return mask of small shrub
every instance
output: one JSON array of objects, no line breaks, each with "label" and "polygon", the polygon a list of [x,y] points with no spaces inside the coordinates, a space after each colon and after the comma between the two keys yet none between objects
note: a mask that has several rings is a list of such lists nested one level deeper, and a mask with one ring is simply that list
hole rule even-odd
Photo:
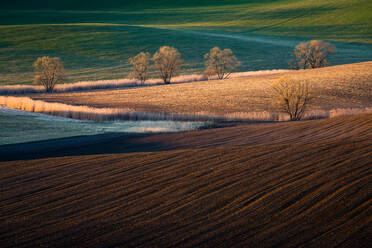
[{"label": "small shrub", "polygon": [[291,78],[282,77],[272,85],[272,88],[275,93],[275,101],[274,103],[279,111],[288,114],[290,118],[290,120],[294,121],[299,120],[302,118],[305,111],[308,107],[308,105],[311,99],[310,92],[310,88],[309,84],[305,81],[297,81]]}]

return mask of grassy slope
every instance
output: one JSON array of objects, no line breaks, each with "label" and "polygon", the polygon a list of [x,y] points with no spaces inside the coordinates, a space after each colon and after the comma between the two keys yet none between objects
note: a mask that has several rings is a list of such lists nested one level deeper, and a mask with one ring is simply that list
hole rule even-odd
[{"label": "grassy slope", "polygon": [[176,2],[172,0],[158,0],[155,2],[152,0],[140,0],[136,1],[128,0],[110,0],[103,2],[99,0],[81,0],[77,2],[73,0],[57,1],[40,0],[34,3],[30,3],[29,1],[25,0],[17,0],[3,4],[3,8],[8,9],[41,9],[64,10],[68,10],[75,9],[79,10],[90,9],[94,10],[97,9],[153,9],[175,7],[209,6],[222,5],[240,4],[246,2],[272,2],[272,0],[201,0],[183,0]]},{"label": "grassy slope", "polygon": [[[150,1],[136,1],[137,3],[132,5],[127,3],[105,4],[106,10],[102,11],[102,7],[94,8],[95,4],[91,4],[91,11],[82,11],[86,7],[78,6],[71,6],[65,3],[66,8],[74,11],[67,11],[54,18],[46,12],[36,12],[27,13],[33,18],[27,18],[27,14],[20,19],[6,18],[7,12],[3,13],[2,23],[13,24],[22,23],[50,23],[53,19],[53,23],[90,22],[108,22],[141,25],[168,25],[180,27],[193,27],[201,25],[205,28],[212,27],[224,27],[229,30],[239,28],[246,30],[256,30],[260,32],[309,37],[321,37],[331,39],[361,41],[368,42],[372,38],[370,29],[372,20],[371,10],[372,4],[369,0],[343,0],[339,1],[331,0],[311,0],[307,1],[291,0],[269,1],[176,1],[157,1],[157,5]],[[17,13],[10,11],[10,16]],[[48,9],[54,9],[49,5]],[[55,9],[61,9],[57,5]]]},{"label": "grassy slope", "polygon": [[[158,5],[146,4],[129,7],[119,4],[108,10],[99,9],[81,10],[80,6],[72,10],[44,10],[40,11],[20,10],[0,10],[0,24],[9,24],[0,26],[0,66],[2,67],[0,84],[29,83],[31,79],[32,62],[39,56],[45,55],[60,56],[64,60],[72,81],[88,79],[117,78],[126,76],[128,72],[127,58],[143,50],[153,52],[160,46],[165,44],[175,46],[180,49],[189,65],[185,67],[192,72],[199,72],[202,68],[202,56],[213,46],[230,47],[244,63],[242,70],[253,70],[267,68],[286,68],[292,47],[301,40],[294,39],[287,47],[255,46],[255,44],[245,44],[238,40],[234,41],[213,37],[201,37],[197,35],[184,34],[167,30],[172,29],[181,30],[188,29],[219,32],[224,34],[228,31],[238,35],[242,33],[271,34],[278,35],[371,43],[372,6],[369,0],[287,1],[232,1],[205,1],[199,5],[189,1],[182,1],[175,6],[166,1]],[[338,64],[354,62],[348,54],[342,54],[333,61]],[[145,29],[125,26],[113,26],[112,23],[165,28],[165,30],[153,29]],[[355,61],[370,60],[372,56],[354,51]],[[277,59],[269,63],[270,59],[271,54],[280,52]],[[48,25],[73,23],[78,25]],[[361,49],[361,51],[371,50],[370,46]],[[107,25],[98,25],[94,23],[103,23]]]},{"label": "grassy slope", "polygon": [[[123,153],[126,147],[135,147],[139,152],[144,146],[141,139],[125,140],[121,137],[92,145],[66,148],[56,153],[36,153],[46,158],[0,163],[1,207],[1,247],[51,246],[56,247],[78,246],[93,247],[237,247],[250,246],[271,247],[276,246],[297,247],[301,245],[308,247],[366,247],[370,241],[369,233],[372,215],[370,187],[371,183],[372,144],[371,139],[371,114],[325,120],[262,125],[246,125],[181,134],[148,136],[145,142],[161,152]],[[311,131],[322,128],[322,132],[312,135]],[[278,142],[270,137],[287,137]],[[194,147],[210,147],[190,150],[187,145]],[[124,148],[118,155],[110,153]],[[180,146],[172,144],[173,136]],[[252,132],[258,133],[254,143]],[[15,159],[22,159],[22,153]],[[210,137],[208,144],[203,142]],[[345,125],[352,129],[344,129]],[[220,143],[218,137],[225,142]]]},{"label": "grassy slope", "polygon": [[[237,112],[270,111],[273,97],[270,87],[282,74],[248,77],[215,81],[197,82],[181,84],[155,86],[114,90],[102,90],[87,92],[52,94],[31,95],[32,98],[54,102],[59,102],[76,105],[85,105],[99,107],[131,108],[138,111],[189,114],[201,112],[220,115],[229,114]],[[315,97],[312,109],[352,108],[372,107],[372,62],[354,64],[330,67],[312,70],[305,70],[285,73],[299,80],[305,80],[312,83]]]},{"label": "grassy slope", "polygon": [[[202,26],[203,29],[207,27],[220,29],[247,30],[265,34],[271,34],[287,36],[298,36],[302,37],[349,41],[357,41],[371,43],[371,26],[372,17],[371,13],[372,7],[372,3],[367,0],[358,1],[352,0],[347,0],[337,1],[331,0],[321,1],[317,0],[305,1],[295,1],[272,1],[268,3],[256,3],[237,6],[234,5],[217,8],[212,11],[200,8],[200,18],[194,19],[191,17],[185,19],[180,23],[169,23],[168,25],[174,27],[193,27]],[[221,14],[220,18],[215,17]],[[223,11],[227,14],[222,15]]]}]

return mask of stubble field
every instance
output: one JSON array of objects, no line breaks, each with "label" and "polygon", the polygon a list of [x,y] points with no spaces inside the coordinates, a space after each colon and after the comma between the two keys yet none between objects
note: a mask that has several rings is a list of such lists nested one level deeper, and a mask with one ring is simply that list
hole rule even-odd
[{"label": "stubble field", "polygon": [[293,77],[297,80],[304,80],[312,84],[313,98],[311,109],[320,113],[324,110],[372,107],[372,62],[361,63],[329,67],[320,69],[296,71],[271,75],[255,76],[244,78],[236,78],[224,80],[215,80],[180,84],[155,86],[113,90],[99,90],[87,92],[52,94],[30,95],[33,99],[77,105],[84,105],[101,108],[105,107],[112,108],[128,108],[138,111],[161,113],[186,114],[201,114],[213,116],[243,116],[253,112],[275,111],[272,106],[274,95],[270,87],[279,78],[283,76]]}]

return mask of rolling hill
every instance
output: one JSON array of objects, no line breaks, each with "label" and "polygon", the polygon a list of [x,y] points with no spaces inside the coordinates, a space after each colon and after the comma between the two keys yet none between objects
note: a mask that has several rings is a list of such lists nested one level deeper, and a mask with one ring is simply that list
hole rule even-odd
[{"label": "rolling hill", "polygon": [[[92,22],[90,17],[94,15],[96,22],[105,23],[122,23],[136,25],[169,25],[177,27],[195,27],[202,26],[203,28],[240,29],[247,31],[255,31],[268,34],[291,35],[316,38],[316,36],[335,40],[360,40],[366,42],[371,39],[370,23],[372,22],[372,16],[371,12],[372,6],[371,2],[367,0],[327,0],[323,1],[313,0],[306,1],[296,0],[268,0],[264,1],[250,0],[232,0],[228,1],[216,0],[209,0],[199,1],[189,0],[173,1],[165,0],[153,2],[149,0],[131,1],[127,0],[117,1],[68,1],[40,1],[32,4],[28,1],[21,0],[5,3],[2,8],[8,10],[0,20],[9,24],[18,24],[43,23],[69,23]],[[33,12],[24,13],[24,18],[11,18],[12,10],[37,10]],[[66,13],[56,13],[64,16],[53,20],[51,15],[39,10],[52,10],[67,11]],[[8,12],[10,18],[5,18]],[[74,15],[73,11],[77,11]]]},{"label": "rolling hill", "polygon": [[324,39],[341,42],[335,44],[339,53],[330,61],[334,64],[341,64],[371,60],[372,20],[372,5],[370,1],[343,0],[339,1],[332,0],[320,1],[316,0],[304,1],[293,0],[263,1],[184,1],[143,1],[104,1],[106,8],[101,7],[102,1],[91,1],[87,4],[70,1],[50,1],[46,4],[34,5],[27,4],[23,1],[12,1],[0,11],[0,64],[2,68],[0,84],[28,83],[32,82],[32,64],[37,57],[46,55],[62,57],[71,81],[118,78],[126,77],[129,69],[127,59],[140,51],[147,51],[152,53],[162,45],[176,46],[182,53],[186,63],[183,74],[200,73],[203,69],[203,56],[211,47],[216,46],[231,48],[243,63],[242,71],[253,70],[286,68],[293,47],[300,42],[310,39]]},{"label": "rolling hill", "polygon": [[[261,1],[249,0],[206,0],[184,0],[176,2],[171,0],[158,0],[155,2],[151,0],[140,0],[136,1],[126,0],[111,0],[103,2],[98,0],[83,0],[77,1],[67,0],[62,2],[60,1],[54,1],[40,0],[31,4],[29,1],[23,0],[16,0],[11,2],[7,2],[3,4],[3,9],[42,9],[63,10],[82,9],[80,10],[89,9],[104,9],[108,10],[113,9],[150,9],[176,7],[180,7],[211,6],[216,6],[237,4],[248,3],[261,2],[265,2],[265,0]],[[272,2],[272,0],[266,0],[266,2]]]},{"label": "rolling hill", "polygon": [[[372,113],[311,120],[252,123],[240,121],[215,123],[203,129],[185,132],[134,134],[110,129],[110,133],[54,139],[0,146],[0,247],[137,247],[212,247],[336,247],[365,248],[372,244]],[[313,112],[322,113],[337,108],[353,108],[348,112],[370,111],[372,106],[372,0],[230,0],[172,0],[38,1],[13,0],[3,4],[0,13],[0,84],[27,84],[32,82],[32,63],[37,57],[45,55],[62,57],[70,81],[112,79],[126,77],[129,69],[127,59],[141,51],[153,52],[163,45],[172,45],[180,50],[185,61],[183,74],[201,73],[203,69],[203,55],[212,47],[231,48],[243,64],[242,71],[286,68],[294,45],[309,39],[326,39],[336,45],[338,53],[329,59],[334,66],[319,69],[284,72],[297,79],[310,81],[315,99],[312,103]],[[258,74],[249,77],[141,87],[48,94],[25,95],[38,100],[96,107],[126,108],[153,113],[204,114],[215,116],[242,115],[258,111],[271,111],[273,94],[269,86],[283,74]],[[19,115],[17,125],[11,115],[2,115],[6,125],[28,130],[34,127]],[[49,131],[59,132],[65,123],[57,125],[50,124]],[[46,131],[38,125],[37,132]],[[67,107],[56,111],[69,111]]]},{"label": "rolling hill", "polygon": [[0,151],[7,149],[8,156],[0,156],[4,162],[0,162],[1,209],[0,222],[1,247],[29,247],[46,245],[56,247],[239,247],[245,246],[275,247],[369,247],[372,214],[370,189],[372,180],[370,165],[372,161],[371,114],[322,120],[289,123],[245,125],[175,134],[126,137],[122,135],[86,140],[75,139],[72,143],[65,140],[40,142],[14,146],[1,146]]},{"label": "rolling hill", "polygon": [[153,113],[194,114],[202,114],[208,116],[217,116],[221,117],[235,115],[244,117],[245,114],[264,111],[273,112],[277,111],[273,106],[274,93],[271,88],[271,84],[275,82],[282,76],[292,77],[296,80],[308,82],[312,88],[312,94],[314,98],[311,104],[311,110],[318,111],[336,109],[361,108],[372,107],[372,62],[365,62],[307,70],[292,71],[268,75],[257,75],[246,77],[221,80],[213,80],[187,83],[118,89],[49,94],[30,94],[31,99],[56,102],[72,105],[81,105],[102,108],[129,108],[134,110]]}]

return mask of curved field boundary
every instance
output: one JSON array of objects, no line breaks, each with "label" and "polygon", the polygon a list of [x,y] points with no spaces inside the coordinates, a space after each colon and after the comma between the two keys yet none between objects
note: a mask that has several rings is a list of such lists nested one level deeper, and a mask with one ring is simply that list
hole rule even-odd
[{"label": "curved field boundary", "polygon": [[[109,120],[163,120],[186,121],[253,121],[264,122],[281,121],[288,121],[289,117],[285,114],[281,113],[275,113],[266,111],[260,112],[241,112],[229,113],[222,115],[217,115],[204,112],[191,114],[182,114],[147,112],[136,111],[132,109],[114,108],[98,108],[86,106],[71,105],[55,102],[49,102],[38,100],[34,100],[28,97],[0,96],[0,105],[10,108],[39,113],[42,113],[57,116],[82,120],[102,121]],[[347,108],[343,109],[338,109],[309,111],[304,115],[304,119],[308,119],[331,118],[337,116],[359,114],[372,112],[372,108]]]},{"label": "curved field boundary", "polygon": [[[141,84],[138,80],[132,79],[128,79],[123,79],[108,80],[92,81],[85,81],[73,83],[57,84],[55,88],[55,93],[72,92],[76,92],[93,90],[104,89],[115,89],[135,87],[142,87],[149,86],[160,85],[164,84],[162,80],[158,79],[150,79],[145,82],[147,83]],[[27,85],[8,85],[6,86],[0,86],[0,95],[17,95],[39,93],[45,93],[45,90],[43,86]],[[264,75],[268,75],[287,72],[291,70],[278,69],[273,70],[266,70],[256,71],[242,72],[232,73],[229,78],[242,78],[246,77]],[[176,77],[172,79],[172,84],[186,83],[209,80],[206,76],[202,75],[185,75]],[[213,77],[209,79],[216,79]]]}]

